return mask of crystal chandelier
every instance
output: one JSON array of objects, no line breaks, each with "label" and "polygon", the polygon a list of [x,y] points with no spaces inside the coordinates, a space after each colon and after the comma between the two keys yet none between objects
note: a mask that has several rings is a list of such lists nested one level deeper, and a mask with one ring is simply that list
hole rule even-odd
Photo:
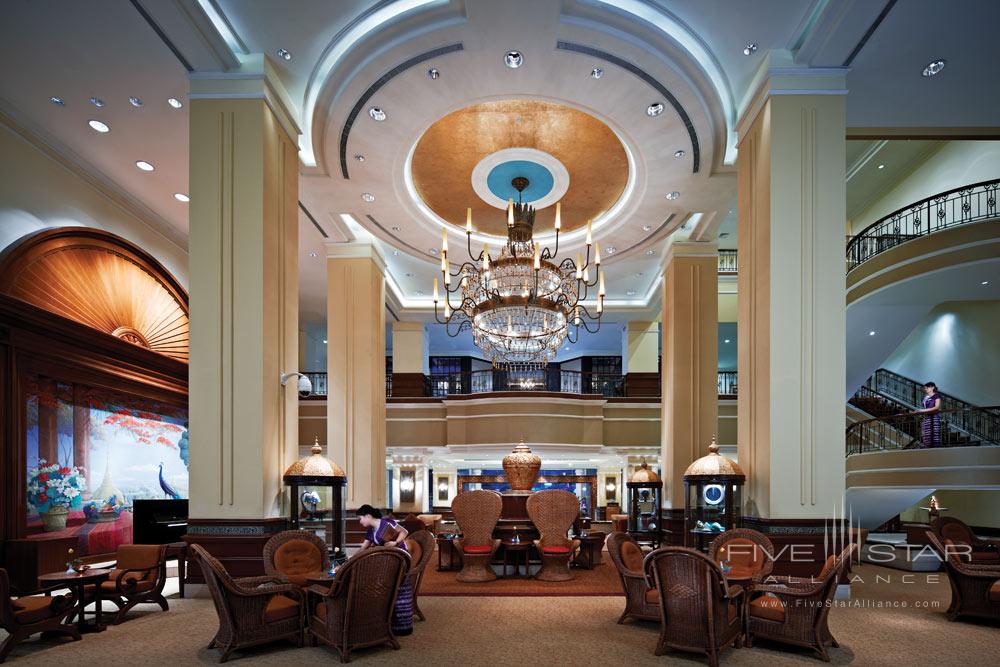
[{"label": "crystal chandelier", "polygon": [[[581,328],[591,333],[599,331],[605,296],[604,275],[600,268],[600,245],[593,243],[590,222],[586,233],[586,258],[578,254],[575,262],[568,257],[557,263],[561,219],[561,203],[555,206],[555,249],[543,248],[533,240],[535,209],[519,200],[529,181],[517,176],[510,183],[519,192],[518,202],[509,200],[507,210],[507,240],[497,256],[490,255],[488,243],[477,256],[473,256],[471,245],[472,226],[471,209],[467,210],[466,232],[469,261],[464,262],[455,273],[451,273],[448,258],[447,230],[444,231],[441,252],[441,281],[443,285],[443,317],[439,310],[439,281],[435,277],[433,293],[436,320],[445,326],[449,336],[454,337],[471,328],[474,341],[494,367],[510,370],[528,370],[542,368],[553,359],[564,341],[576,344]],[[593,287],[597,287],[596,311],[592,314],[583,304]],[[454,294],[459,301],[453,306],[450,297]],[[591,246],[595,251],[591,267]]]}]

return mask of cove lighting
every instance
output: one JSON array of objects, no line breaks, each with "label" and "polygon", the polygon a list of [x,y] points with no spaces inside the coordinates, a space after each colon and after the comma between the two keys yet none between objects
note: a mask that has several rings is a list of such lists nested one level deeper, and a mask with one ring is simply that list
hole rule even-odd
[{"label": "cove lighting", "polygon": [[136,162],[136,166],[141,170],[145,171],[150,172],[154,171],[155,167],[150,163],[146,161],[140,160]]},{"label": "cove lighting", "polygon": [[88,125],[94,130],[100,133],[105,133],[109,132],[110,128],[108,125],[98,120],[89,120]]},{"label": "cove lighting", "polygon": [[175,193],[174,198],[178,201],[183,203],[187,203],[191,200],[188,195],[181,193]]}]

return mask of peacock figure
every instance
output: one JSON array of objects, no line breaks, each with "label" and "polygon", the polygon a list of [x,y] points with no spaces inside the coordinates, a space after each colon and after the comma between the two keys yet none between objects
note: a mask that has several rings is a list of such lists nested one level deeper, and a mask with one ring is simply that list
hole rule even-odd
[{"label": "peacock figure", "polygon": [[164,479],[163,468],[163,463],[160,461],[159,468],[159,485],[165,494],[172,499],[180,499],[183,497]]}]

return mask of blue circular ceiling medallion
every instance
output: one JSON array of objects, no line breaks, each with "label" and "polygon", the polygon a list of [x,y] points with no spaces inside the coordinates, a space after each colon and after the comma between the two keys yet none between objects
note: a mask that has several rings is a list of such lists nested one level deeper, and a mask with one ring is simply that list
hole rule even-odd
[{"label": "blue circular ceiling medallion", "polygon": [[492,168],[487,176],[486,183],[490,191],[497,197],[505,202],[510,199],[519,201],[519,194],[510,182],[515,178],[520,177],[528,179],[529,185],[520,195],[520,200],[526,203],[534,202],[542,199],[552,191],[555,179],[549,169],[538,163],[525,160],[510,160],[499,164]]}]

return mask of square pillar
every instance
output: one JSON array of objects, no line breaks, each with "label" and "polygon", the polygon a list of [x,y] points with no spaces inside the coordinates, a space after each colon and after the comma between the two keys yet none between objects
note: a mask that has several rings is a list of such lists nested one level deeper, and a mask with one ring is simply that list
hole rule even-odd
[{"label": "square pillar", "polygon": [[191,334],[190,361],[190,534],[215,522],[237,521],[234,525],[265,525],[270,520],[282,527],[282,472],[298,457],[296,381],[280,385],[281,373],[298,371],[298,187],[297,128],[283,111],[281,88],[268,60],[259,54],[247,60],[241,72],[191,79],[189,193],[190,236],[189,251]]},{"label": "square pillar", "polygon": [[662,419],[661,461],[666,507],[684,508],[683,473],[692,462],[705,454],[717,427],[717,329],[718,307],[717,250],[715,243],[695,242],[675,242],[668,246],[663,280],[662,387],[661,391]]},{"label": "square pillar", "polygon": [[739,298],[738,337],[738,461],[747,476],[745,514],[766,519],[817,519],[833,516],[841,504],[845,478],[844,416],[845,376],[845,280],[844,257],[846,115],[844,70],[799,70],[776,67],[773,55],[763,81],[739,124],[738,185]]},{"label": "square pillar", "polygon": [[626,396],[633,397],[643,396],[648,397],[660,396],[659,357],[660,353],[659,332],[660,324],[655,321],[633,321],[627,323],[624,333],[624,362],[626,377]]},{"label": "square pillar", "polygon": [[386,508],[385,312],[384,260],[376,246],[370,243],[328,243],[327,248],[328,370],[327,431],[330,458],[339,463],[347,473],[347,506],[352,509],[366,503]]},{"label": "square pillar", "polygon": [[429,369],[429,362],[425,324],[418,321],[397,321],[392,323],[393,343],[392,358],[393,362],[392,383],[392,397],[421,397],[426,395],[425,379]]}]

